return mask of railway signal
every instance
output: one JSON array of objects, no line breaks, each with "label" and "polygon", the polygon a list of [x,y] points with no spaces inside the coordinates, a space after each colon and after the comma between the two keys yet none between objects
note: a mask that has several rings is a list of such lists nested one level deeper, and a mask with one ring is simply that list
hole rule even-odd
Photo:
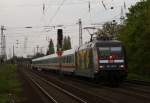
[{"label": "railway signal", "polygon": [[58,52],[59,48],[62,48],[62,44],[63,36],[63,30],[62,29],[58,29],[57,32],[57,44],[58,46],[57,49]]},{"label": "railway signal", "polygon": [[61,57],[63,53],[64,52],[60,49],[56,52],[59,57]]},{"label": "railway signal", "polygon": [[62,78],[62,68],[61,57],[63,52],[62,51],[62,46],[63,34],[63,30],[62,29],[58,29],[57,32],[57,52],[56,52],[59,58],[59,68],[60,74],[60,78]]}]

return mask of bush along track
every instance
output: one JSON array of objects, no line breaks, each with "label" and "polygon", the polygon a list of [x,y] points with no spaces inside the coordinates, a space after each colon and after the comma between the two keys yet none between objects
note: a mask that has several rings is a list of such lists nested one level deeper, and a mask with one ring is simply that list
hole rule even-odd
[{"label": "bush along track", "polygon": [[21,83],[17,78],[18,77],[17,72],[16,66],[14,65],[12,65],[8,64],[10,65],[2,64],[4,65],[0,65],[0,103],[18,103],[23,102],[23,97],[20,95],[22,94]]}]

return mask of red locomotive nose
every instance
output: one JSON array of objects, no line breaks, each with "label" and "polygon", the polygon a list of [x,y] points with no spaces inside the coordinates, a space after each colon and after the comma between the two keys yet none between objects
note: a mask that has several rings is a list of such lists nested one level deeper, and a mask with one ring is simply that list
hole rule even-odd
[{"label": "red locomotive nose", "polygon": [[112,60],[113,58],[113,56],[109,56],[109,59]]},{"label": "red locomotive nose", "polygon": [[114,63],[114,59],[112,55],[110,57],[109,55],[108,62],[110,63]]}]

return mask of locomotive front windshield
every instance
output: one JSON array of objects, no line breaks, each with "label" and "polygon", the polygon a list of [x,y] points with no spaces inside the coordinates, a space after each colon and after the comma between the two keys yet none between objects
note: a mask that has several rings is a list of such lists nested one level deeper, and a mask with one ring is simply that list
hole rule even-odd
[{"label": "locomotive front windshield", "polygon": [[107,59],[111,56],[113,56],[113,58],[117,59],[121,59],[123,57],[122,48],[121,46],[117,47],[100,47],[98,48],[100,59]]}]

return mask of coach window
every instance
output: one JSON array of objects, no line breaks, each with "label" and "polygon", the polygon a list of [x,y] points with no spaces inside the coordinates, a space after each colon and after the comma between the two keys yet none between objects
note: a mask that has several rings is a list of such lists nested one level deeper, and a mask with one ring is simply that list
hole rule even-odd
[{"label": "coach window", "polygon": [[71,60],[69,59],[71,59],[69,55],[69,57],[68,60],[69,58],[68,62],[69,64]]},{"label": "coach window", "polygon": [[65,57],[63,57],[63,63],[65,63]]},{"label": "coach window", "polygon": [[65,57],[63,57],[63,63],[65,63]]},{"label": "coach window", "polygon": [[66,65],[67,60],[66,56],[64,57],[65,61],[64,59]]},{"label": "coach window", "polygon": [[70,63],[72,63],[72,54],[70,57]]},{"label": "coach window", "polygon": [[71,63],[73,63],[73,56],[71,56]]},{"label": "coach window", "polygon": [[67,56],[67,63],[69,63],[69,56]]},{"label": "coach window", "polygon": [[70,57],[70,63],[72,63],[72,54]]},{"label": "coach window", "polygon": [[55,62],[56,64],[57,60],[55,57]]},{"label": "coach window", "polygon": [[53,60],[52,62],[55,63],[55,59],[53,57],[52,61]]},{"label": "coach window", "polygon": [[68,55],[67,58],[67,62],[66,62],[68,65]]},{"label": "coach window", "polygon": [[64,57],[62,57],[61,61],[62,59],[62,63],[64,63]]},{"label": "coach window", "polygon": [[69,63],[69,60],[70,56],[68,56],[68,60],[67,63]]},{"label": "coach window", "polygon": [[69,63],[71,63],[71,56],[69,56]]},{"label": "coach window", "polygon": [[68,56],[66,56],[66,63],[68,63]]},{"label": "coach window", "polygon": [[68,63],[70,63],[70,56],[68,56]]},{"label": "coach window", "polygon": [[53,57],[51,60],[51,63],[53,63]]},{"label": "coach window", "polygon": [[66,63],[68,63],[68,56],[66,56]]},{"label": "coach window", "polygon": [[57,58],[55,58],[55,63],[57,63]]},{"label": "coach window", "polygon": [[72,63],[74,63],[74,56],[72,54]]},{"label": "coach window", "polygon": [[53,58],[53,63],[55,63],[55,58]]}]

